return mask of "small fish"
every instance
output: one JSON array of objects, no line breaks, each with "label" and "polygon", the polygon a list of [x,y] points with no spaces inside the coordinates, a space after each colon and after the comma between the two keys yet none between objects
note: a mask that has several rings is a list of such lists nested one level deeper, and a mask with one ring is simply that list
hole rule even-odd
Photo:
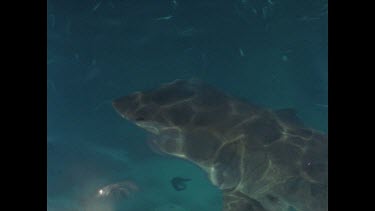
[{"label": "small fish", "polygon": [[50,15],[51,19],[51,27],[54,28],[55,26],[56,21],[55,20],[55,15],[53,14]]},{"label": "small fish", "polygon": [[172,0],[172,5],[173,9],[176,9],[178,5],[177,1],[176,0]]},{"label": "small fish", "polygon": [[184,49],[184,53],[185,52],[193,50],[193,47],[189,47],[189,48]]},{"label": "small fish", "polygon": [[191,179],[178,177],[175,177],[170,181],[175,190],[179,191],[184,190],[186,189],[186,185],[185,182],[190,181],[191,181]]},{"label": "small fish", "polygon": [[315,21],[320,19],[320,17],[314,17],[304,16],[298,19],[300,21],[306,22]]},{"label": "small fish", "polygon": [[268,15],[267,17],[268,13],[268,8],[267,7],[263,7],[262,10],[263,18],[266,19],[267,19]]},{"label": "small fish", "polygon": [[241,55],[242,57],[246,55],[244,53],[242,49],[243,48],[239,48],[240,55]]},{"label": "small fish", "polygon": [[93,7],[92,11],[94,12],[98,9],[102,2],[101,0],[100,2],[99,2]]},{"label": "small fish", "polygon": [[108,3],[112,8],[116,8],[115,7],[112,1],[109,1]]},{"label": "small fish", "polygon": [[76,60],[79,60],[79,54],[77,53],[75,53],[74,56]]},{"label": "small fish", "polygon": [[52,80],[48,80],[47,78],[47,89],[50,88],[51,88],[53,92],[57,92],[57,90],[55,84]]},{"label": "small fish", "polygon": [[90,68],[90,69],[86,75],[84,79],[85,84],[87,82],[89,82],[97,78],[101,73],[102,72],[100,68],[96,67],[95,64],[91,64],[93,65],[93,68]]},{"label": "small fish", "polygon": [[293,51],[291,49],[287,49],[283,51],[284,53],[289,54],[287,53],[292,53]]},{"label": "small fish", "polygon": [[71,33],[71,22],[72,21],[68,20],[66,26],[66,34],[70,35]]},{"label": "small fish", "polygon": [[192,36],[196,33],[196,29],[195,31],[194,27],[190,27],[178,33],[182,36]]},{"label": "small fish", "polygon": [[287,55],[283,55],[282,57],[282,61],[287,62],[289,60]]},{"label": "small fish", "polygon": [[324,107],[324,108],[328,108],[328,105],[324,104],[315,104],[315,106]]},{"label": "small fish", "polygon": [[156,18],[156,20],[168,20],[174,17],[171,15],[169,16],[167,16]]},{"label": "small fish", "polygon": [[53,59],[47,59],[47,65],[54,63],[56,61]]}]

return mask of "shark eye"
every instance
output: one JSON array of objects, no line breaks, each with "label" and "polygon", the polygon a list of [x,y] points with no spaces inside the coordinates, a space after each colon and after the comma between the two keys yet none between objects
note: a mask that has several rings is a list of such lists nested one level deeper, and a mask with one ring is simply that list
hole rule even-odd
[{"label": "shark eye", "polygon": [[139,117],[134,120],[139,121],[144,121],[146,119],[142,117]]}]

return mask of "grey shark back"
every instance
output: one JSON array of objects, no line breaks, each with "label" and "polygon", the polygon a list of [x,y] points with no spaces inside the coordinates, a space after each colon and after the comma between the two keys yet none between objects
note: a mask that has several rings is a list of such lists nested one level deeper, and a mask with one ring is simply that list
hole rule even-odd
[{"label": "grey shark back", "polygon": [[327,210],[328,160],[327,156],[328,150],[327,137],[323,134],[305,126],[292,109],[285,109],[274,111],[254,105],[226,94],[209,85],[197,80],[176,80],[155,89],[139,92],[114,100],[113,105],[116,111],[124,118],[152,133],[157,137],[152,143],[162,152],[191,161],[206,171],[211,182],[223,191],[224,211],[238,211],[261,210],[276,211],[294,209],[304,211],[322,211]]}]

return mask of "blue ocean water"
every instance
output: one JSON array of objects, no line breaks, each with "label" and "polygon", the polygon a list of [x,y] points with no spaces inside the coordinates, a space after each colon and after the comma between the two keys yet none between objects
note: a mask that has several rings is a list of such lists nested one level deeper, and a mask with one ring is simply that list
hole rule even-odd
[{"label": "blue ocean water", "polygon": [[[198,167],[186,161],[157,154],[151,150],[147,143],[150,138],[145,131],[120,118],[111,105],[111,100],[135,91],[147,89],[178,79],[198,78],[230,94],[270,108],[295,108],[299,116],[308,126],[328,133],[328,41],[327,0],[106,0],[94,0],[66,1],[48,0],[47,21],[47,124],[48,167],[47,184],[47,206],[49,211],[72,210],[95,210],[164,211],[171,210],[210,211],[221,210],[221,194]],[[100,187],[124,180],[131,180],[140,188],[126,200],[108,203],[96,203],[92,198]],[[169,181],[177,176],[191,178],[186,190],[176,192]]]}]

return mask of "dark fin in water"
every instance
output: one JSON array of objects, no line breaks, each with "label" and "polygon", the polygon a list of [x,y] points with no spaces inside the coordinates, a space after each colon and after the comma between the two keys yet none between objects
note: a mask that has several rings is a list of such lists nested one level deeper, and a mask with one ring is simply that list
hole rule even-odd
[{"label": "dark fin in water", "polygon": [[192,180],[188,178],[174,177],[171,181],[171,183],[175,190],[178,191],[184,190],[186,189],[186,185],[185,182],[190,181]]},{"label": "dark fin in water", "polygon": [[231,191],[223,191],[223,211],[266,211],[268,210],[264,209],[260,202],[256,200],[251,198],[244,194],[238,191],[233,192]]},{"label": "dark fin in water", "polygon": [[287,109],[280,109],[275,111],[276,114],[279,119],[284,123],[290,126],[300,126],[304,127],[304,123],[302,121],[297,115],[297,111],[295,109],[289,108],[285,108]]}]

